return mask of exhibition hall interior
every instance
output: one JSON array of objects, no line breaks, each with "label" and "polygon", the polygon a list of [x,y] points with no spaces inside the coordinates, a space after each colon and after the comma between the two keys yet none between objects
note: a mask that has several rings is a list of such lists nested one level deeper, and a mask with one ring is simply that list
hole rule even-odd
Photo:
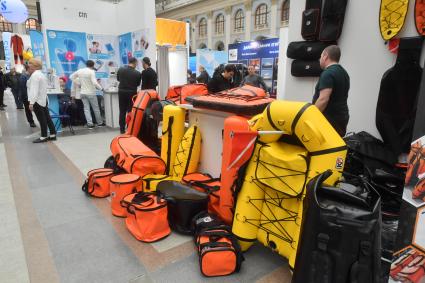
[{"label": "exhibition hall interior", "polygon": [[0,0],[0,282],[11,283],[154,283],[183,282],[328,283],[425,283],[425,47],[425,0]]}]

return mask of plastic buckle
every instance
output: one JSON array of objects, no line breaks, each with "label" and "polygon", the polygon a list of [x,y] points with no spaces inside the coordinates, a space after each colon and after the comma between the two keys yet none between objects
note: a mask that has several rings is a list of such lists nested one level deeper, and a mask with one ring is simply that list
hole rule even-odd
[{"label": "plastic buckle", "polygon": [[330,238],[327,234],[320,233],[317,237],[318,247],[319,250],[325,251],[327,250],[327,246]]}]

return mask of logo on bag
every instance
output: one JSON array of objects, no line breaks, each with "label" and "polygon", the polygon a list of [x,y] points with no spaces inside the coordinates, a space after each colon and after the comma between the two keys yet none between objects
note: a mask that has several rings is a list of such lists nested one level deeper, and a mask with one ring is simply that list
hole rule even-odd
[{"label": "logo on bag", "polygon": [[344,159],[340,157],[339,156],[336,160],[336,164],[335,168],[341,170],[339,169],[343,169]]},{"label": "logo on bag", "polygon": [[111,195],[112,199],[113,198],[116,196],[116,192],[112,192]]}]

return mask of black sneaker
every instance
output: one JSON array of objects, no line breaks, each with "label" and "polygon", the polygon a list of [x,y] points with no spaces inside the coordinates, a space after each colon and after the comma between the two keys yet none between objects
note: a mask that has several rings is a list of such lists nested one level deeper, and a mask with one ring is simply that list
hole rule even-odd
[{"label": "black sneaker", "polygon": [[97,127],[103,127],[107,125],[104,123],[100,124],[98,124]]},{"label": "black sneaker", "polygon": [[8,106],[4,104],[1,104],[0,107],[4,107],[3,108]]},{"label": "black sneaker", "polygon": [[88,129],[94,129],[95,127],[93,124],[91,125],[87,125]]},{"label": "black sneaker", "polygon": [[36,126],[36,125],[33,121],[31,124],[30,122],[30,127],[33,128],[37,127]]},{"label": "black sneaker", "polygon": [[57,139],[57,137],[55,136],[51,137],[53,136],[49,136],[47,139],[50,141],[56,141]]},{"label": "black sneaker", "polygon": [[34,139],[33,143],[43,143],[48,141],[48,138],[45,138],[41,139],[43,138],[39,138],[35,140]]},{"label": "black sneaker", "polygon": [[17,107],[17,110],[23,110],[25,108],[21,107]]},{"label": "black sneaker", "polygon": [[0,105],[0,111],[5,111],[4,107],[1,107]]}]

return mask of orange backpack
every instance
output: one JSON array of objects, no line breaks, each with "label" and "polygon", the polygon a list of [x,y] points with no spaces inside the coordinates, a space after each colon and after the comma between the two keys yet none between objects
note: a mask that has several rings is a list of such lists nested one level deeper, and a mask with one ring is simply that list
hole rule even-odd
[{"label": "orange backpack", "polygon": [[113,215],[120,217],[127,217],[127,209],[121,205],[121,201],[128,195],[142,190],[142,181],[140,176],[132,174],[123,174],[112,177],[110,180],[111,186],[110,184],[111,198],[111,210]]},{"label": "orange backpack", "polygon": [[150,89],[148,90],[144,90],[140,91],[137,95],[133,96],[133,105],[131,113],[129,114],[129,118],[126,134],[131,135],[137,137],[139,134],[142,125],[143,119],[143,115],[145,111],[149,106],[152,102],[157,101],[159,96],[155,90]]},{"label": "orange backpack", "polygon": [[122,206],[127,208],[126,227],[137,240],[145,242],[153,242],[161,239],[167,236],[171,233],[167,218],[167,202],[159,197],[155,194],[140,192],[128,195],[122,200]]},{"label": "orange backpack", "polygon": [[206,85],[204,84],[186,84],[188,85],[177,86],[173,86],[169,88],[167,93],[166,100],[170,100],[176,103],[177,104],[185,104],[187,103],[186,98],[189,96],[199,96],[208,94],[208,90]]},{"label": "orange backpack", "polygon": [[82,190],[89,196],[97,197],[101,198],[106,197],[110,195],[110,179],[114,174],[112,169],[104,168],[99,169],[90,170],[87,174],[87,178],[85,182],[82,187]]},{"label": "orange backpack", "polygon": [[182,183],[188,185],[193,188],[199,191],[207,193],[209,196],[208,207],[208,211],[212,213],[218,214],[220,205],[220,199],[218,194],[221,186],[220,178],[213,178],[211,175],[202,173],[193,173],[185,175],[182,179]]},{"label": "orange backpack", "polygon": [[166,165],[164,161],[153,151],[145,145],[136,137],[127,135],[120,135],[113,139],[110,146],[112,154],[114,157],[118,166],[127,171],[125,172],[136,174],[142,177],[143,176],[149,174],[164,174]]}]

